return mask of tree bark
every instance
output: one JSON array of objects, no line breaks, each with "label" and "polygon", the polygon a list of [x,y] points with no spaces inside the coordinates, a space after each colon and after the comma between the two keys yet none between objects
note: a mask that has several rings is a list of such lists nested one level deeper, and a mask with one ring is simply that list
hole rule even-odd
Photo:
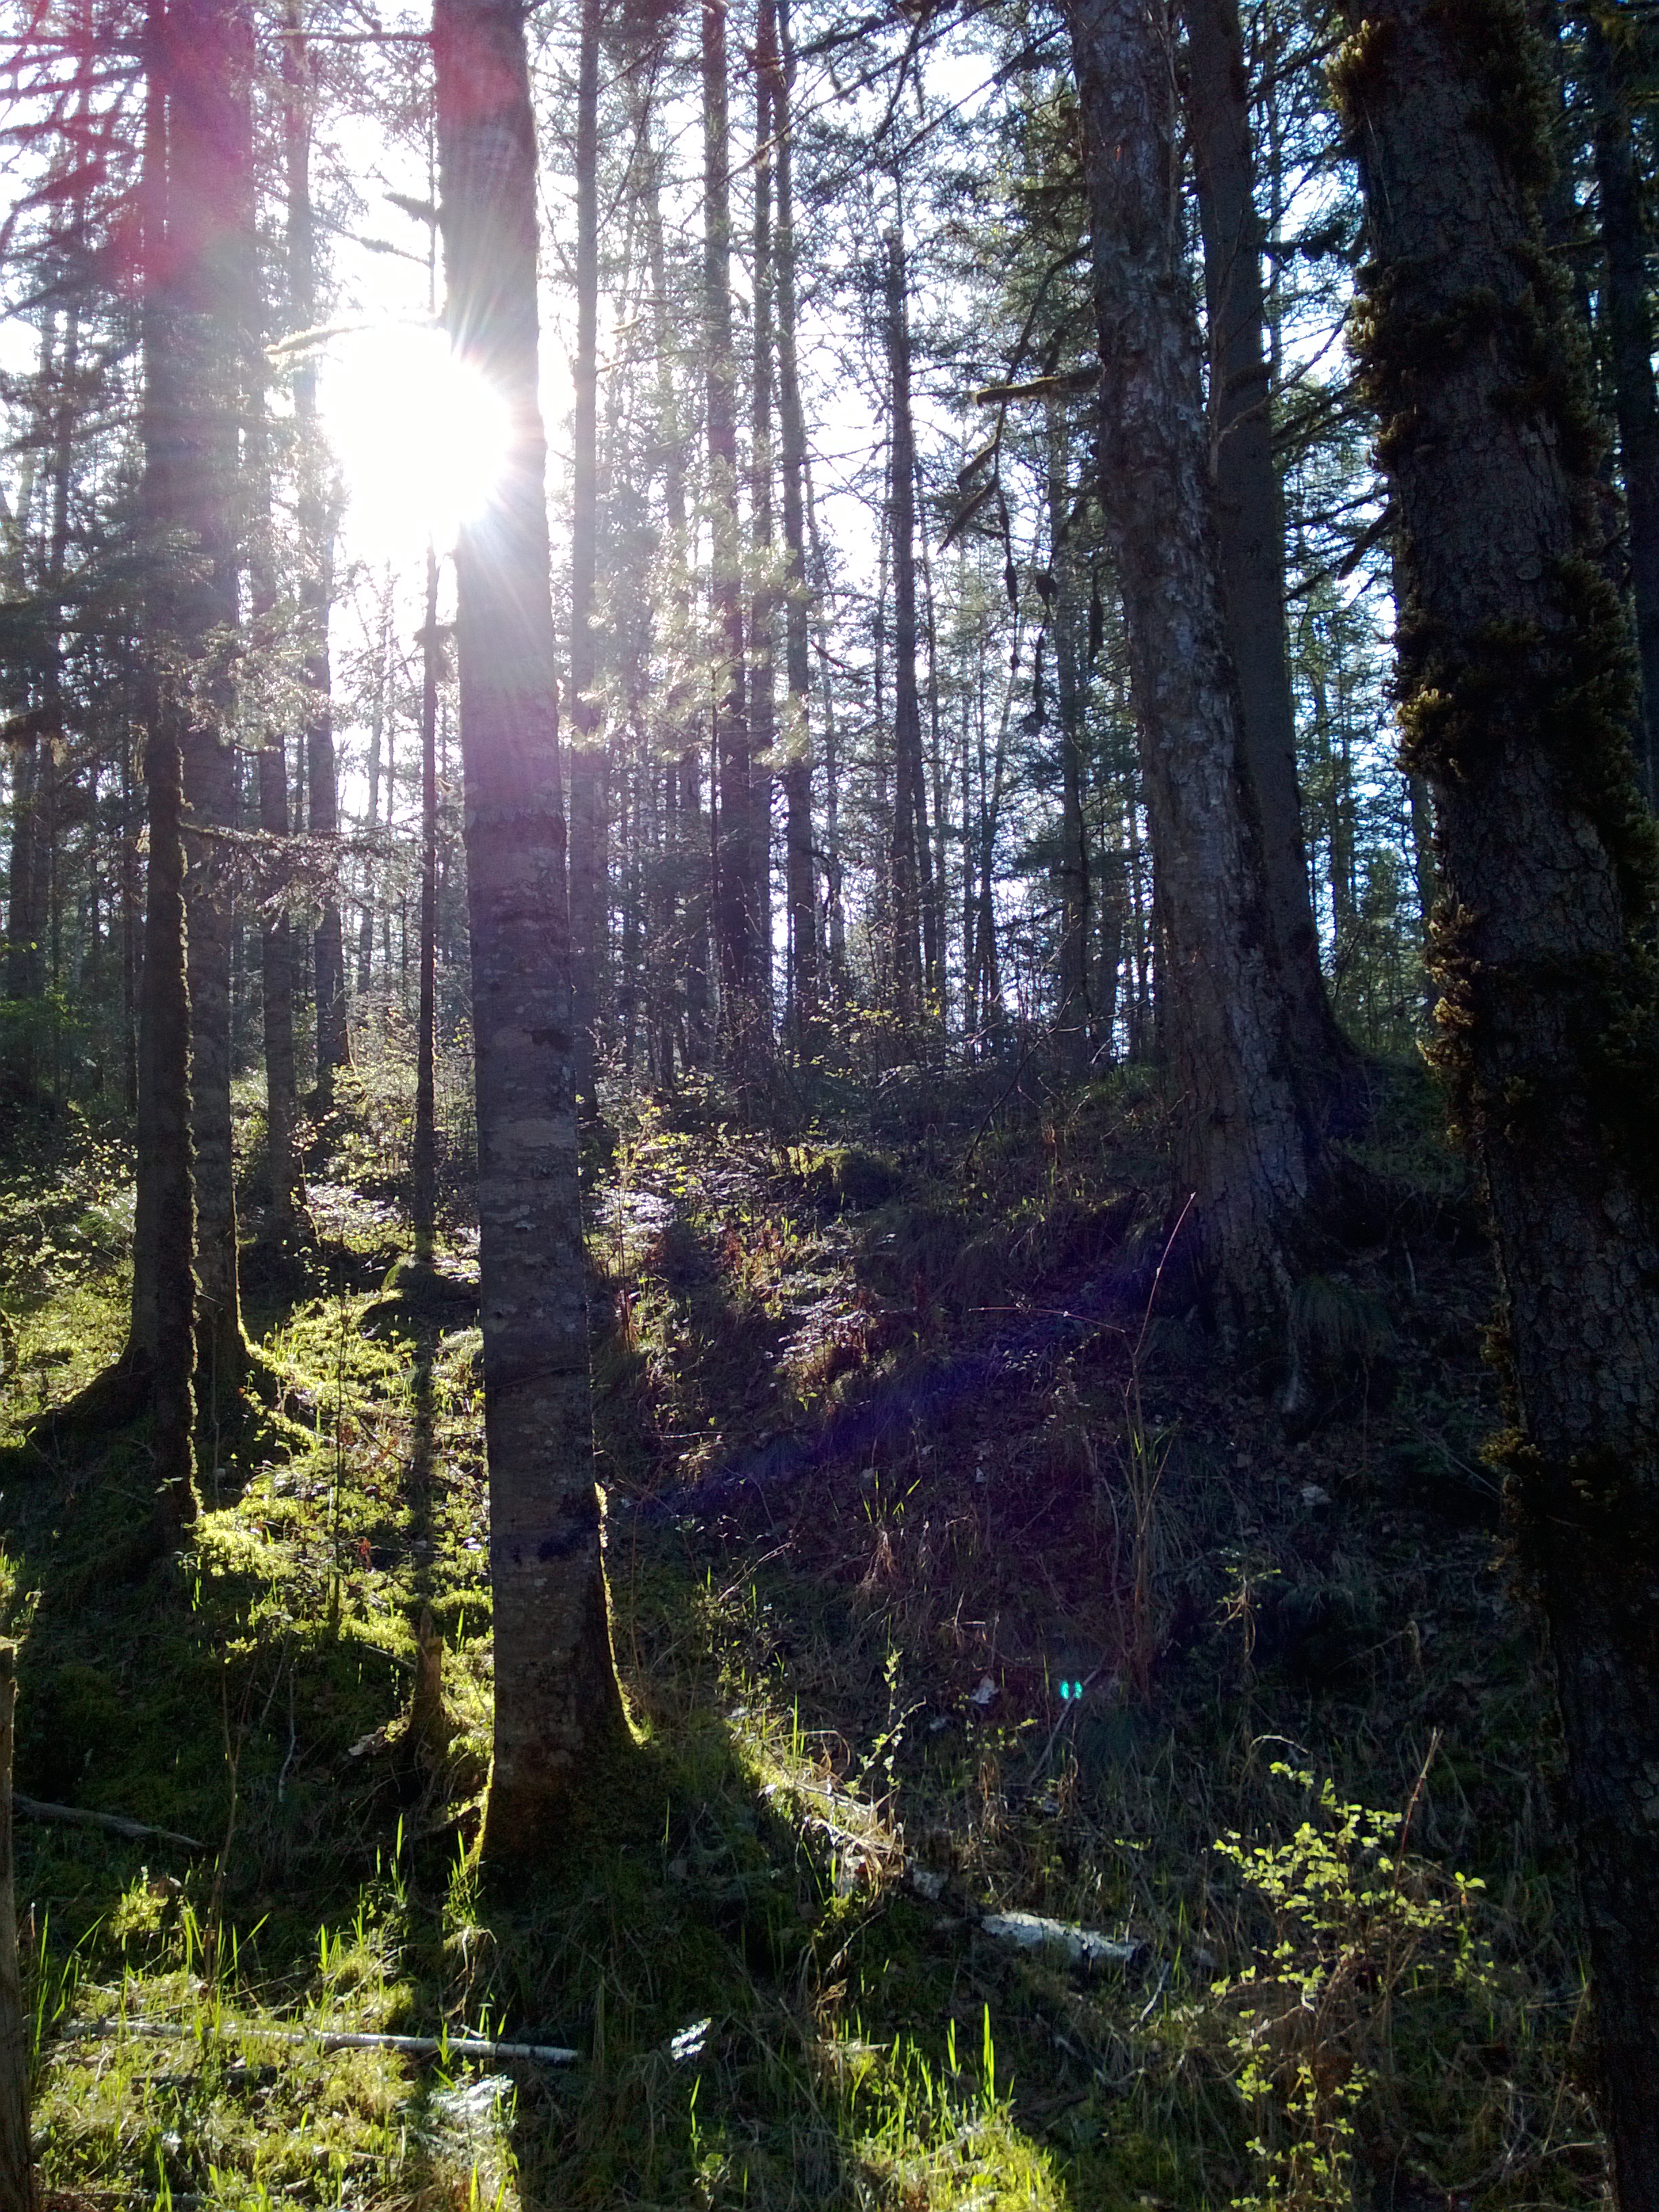
[{"label": "tree bark", "polygon": [[[317,377],[313,359],[303,353],[294,373],[294,401],[300,482],[296,507],[301,555],[300,617],[309,832],[329,847],[338,840],[337,771],[332,727],[329,620],[332,593],[332,521],[324,471],[324,451],[317,420]],[[316,254],[310,180],[312,65],[301,30],[300,0],[289,0],[284,19],[289,33],[282,42],[285,94],[284,133],[288,192],[286,241],[291,315],[296,329],[310,329],[316,321]],[[325,1110],[331,1104],[336,1073],[349,1063],[347,985],[337,859],[321,907],[313,941],[317,1099]]]},{"label": "tree bark", "polygon": [[597,553],[599,209],[598,158],[601,0],[581,0],[575,138],[576,229],[575,257],[576,348],[573,364],[570,686],[571,731],[568,750],[570,833],[569,882],[578,1106],[584,1116],[597,1113],[594,1057],[599,978],[606,922],[605,830],[602,792],[605,764],[598,743],[599,715],[592,694],[596,678],[593,596]]},{"label": "tree bark", "polygon": [[145,253],[142,333],[144,383],[140,508],[154,565],[146,609],[151,660],[146,675],[144,765],[149,840],[143,965],[140,1001],[133,1294],[131,1329],[120,1367],[150,1410],[156,1535],[165,1542],[193,1516],[194,1200],[191,1150],[190,1023],[184,890],[181,669],[173,654],[185,641],[165,539],[177,526],[180,441],[191,395],[180,380],[179,312],[169,258],[167,96],[169,59],[161,0],[149,0],[146,25],[149,71],[143,187]]},{"label": "tree bark", "polygon": [[[39,737],[32,726],[16,745],[13,758],[11,835],[9,860],[5,971],[5,995],[15,1005],[26,1005],[40,997],[40,945],[35,890],[36,793],[39,763]],[[16,511],[7,515],[5,575],[9,588],[20,600],[27,593],[27,546],[35,485],[34,453],[27,447],[21,460]],[[9,1049],[5,1073],[8,1087],[16,1097],[29,1098],[35,1091],[34,1023],[27,1016],[19,1021]],[[5,671],[5,704],[11,712],[23,714],[30,703],[30,666],[21,653]],[[51,338],[43,333],[40,372],[43,382],[50,367]]]},{"label": "tree bark", "polygon": [[757,1042],[757,915],[751,911],[752,846],[750,747],[737,486],[736,377],[732,328],[730,176],[726,0],[702,0],[702,64],[705,160],[703,297],[707,432],[711,479],[712,601],[722,666],[717,680],[711,763],[715,825],[714,916],[726,1042],[739,1071],[746,1065]]},{"label": "tree bark", "polygon": [[772,111],[776,150],[777,234],[776,238],[778,386],[786,570],[785,656],[787,708],[782,777],[786,806],[786,898],[789,926],[789,1000],[797,1050],[811,1051],[819,1013],[820,967],[811,815],[813,762],[810,724],[809,590],[807,581],[805,503],[805,429],[799,375],[791,100],[794,68],[786,0],[781,0],[771,53],[773,71]]},{"label": "tree bark", "polygon": [[887,238],[885,312],[892,438],[890,502],[894,601],[894,657],[893,800],[890,841],[894,1003],[900,1024],[909,1024],[926,1010],[926,978],[935,964],[924,951],[922,925],[928,855],[921,708],[916,672],[917,619],[915,565],[915,439],[911,401],[905,255],[902,228],[895,227]]},{"label": "tree bark", "polygon": [[1646,228],[1632,139],[1632,120],[1623,48],[1610,40],[1597,15],[1586,15],[1583,35],[1595,111],[1594,143],[1606,281],[1603,307],[1628,527],[1631,588],[1642,678],[1644,734],[1643,781],[1650,805],[1659,805],[1659,397],[1652,362],[1653,333],[1649,301]]},{"label": "tree bark", "polygon": [[411,1158],[411,1212],[417,1261],[431,1261],[435,1231],[436,1186],[435,1082],[435,1012],[437,810],[436,731],[439,673],[438,602],[439,565],[435,546],[429,538],[427,550],[424,619],[422,633],[422,681],[421,721],[422,835],[421,854],[416,1085]]},{"label": "tree bark", "polygon": [[1100,495],[1124,598],[1160,913],[1159,995],[1176,1107],[1176,1205],[1191,1194],[1199,1264],[1231,1330],[1279,1324],[1288,1288],[1285,1240],[1314,1192],[1319,1140],[1297,1089],[1290,1005],[1274,951],[1260,845],[1242,754],[1242,729],[1218,573],[1197,322],[1184,250],[1173,70],[1174,28],[1169,0],[1068,0],[1066,15],[1079,88],[1091,215],[1101,364]]},{"label": "tree bark", "polygon": [[1188,108],[1201,230],[1210,369],[1210,414],[1216,526],[1228,648],[1237,678],[1244,763],[1259,825],[1266,902],[1286,1002],[1287,1035],[1310,1097],[1324,1097],[1340,1115],[1341,1079],[1356,1072],[1357,1057],[1334,1019],[1321,971],[1297,787],[1295,715],[1285,625],[1285,527],[1282,491],[1273,450],[1272,377],[1265,334],[1266,301],[1261,274],[1266,229],[1255,204],[1248,79],[1237,0],[1181,0],[1188,33]]},{"label": "tree bark", "polygon": [[1062,1060],[1074,1075],[1083,1073],[1090,1058],[1090,1002],[1088,971],[1091,873],[1083,802],[1086,684],[1079,652],[1079,582],[1078,552],[1071,534],[1066,427],[1059,404],[1050,400],[1047,426],[1050,590],[1048,601],[1048,628],[1054,647],[1061,773],[1060,847],[1057,870],[1061,911],[1058,951],[1058,1022]]},{"label": "tree bark", "polygon": [[1359,354],[1400,514],[1399,693],[1406,767],[1432,787],[1443,890],[1436,940],[1442,1062],[1491,1207],[1499,1268],[1514,1425],[1499,1443],[1519,1553],[1547,1620],[1566,1747],[1565,1808],[1587,1924],[1601,2054],[1600,2098],[1622,2212],[1659,2206],[1659,1910],[1653,1878],[1659,1845],[1659,1009],[1648,945],[1655,913],[1655,832],[1638,793],[1631,740],[1637,697],[1624,612],[1601,563],[1596,429],[1564,294],[1540,235],[1536,195],[1547,170],[1532,43],[1519,0],[1450,9],[1429,0],[1346,0],[1351,37],[1335,79],[1364,191],[1369,258]]},{"label": "tree bark", "polygon": [[495,1766],[483,1843],[488,1858],[520,1861],[555,1844],[560,1822],[595,1785],[594,1761],[627,1735],[611,1650],[602,1543],[603,1503],[594,1480],[577,1154],[569,925],[557,750],[557,705],[544,492],[545,441],[538,399],[536,143],[521,15],[515,0],[435,0],[434,41],[449,327],[454,342],[504,397],[513,425],[508,455],[490,507],[457,540],[458,648],[473,989],[481,1287],[495,1644]]},{"label": "tree bark", "polygon": [[247,1357],[240,1326],[231,1121],[231,913],[228,874],[215,831],[236,826],[240,787],[230,723],[234,698],[231,660],[239,621],[238,535],[239,420],[247,369],[244,352],[254,305],[251,110],[252,26],[237,0],[173,0],[168,9],[168,247],[179,309],[173,327],[179,406],[173,458],[173,514],[194,550],[173,591],[180,617],[179,642],[192,671],[192,695],[182,729],[191,1044],[191,1104],[197,1220],[198,1409],[206,1417],[238,1390]]},{"label": "tree bark", "polygon": [[750,513],[753,567],[750,623],[750,836],[746,857],[748,902],[754,919],[755,995],[757,1014],[764,1008],[769,1029],[773,958],[770,860],[773,781],[777,734],[775,679],[777,592],[774,577],[774,315],[776,273],[772,222],[773,172],[775,129],[772,101],[777,76],[775,12],[763,0],[758,7],[756,55],[757,146],[753,171],[752,290],[752,365],[750,422]]}]

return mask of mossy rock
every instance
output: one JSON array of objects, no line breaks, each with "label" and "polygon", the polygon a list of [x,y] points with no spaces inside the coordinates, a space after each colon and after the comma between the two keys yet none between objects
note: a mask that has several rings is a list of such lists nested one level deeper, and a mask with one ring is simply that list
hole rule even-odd
[{"label": "mossy rock", "polygon": [[856,1146],[833,1148],[811,1156],[799,1171],[804,1192],[814,1203],[831,1212],[868,1210],[888,1202],[898,1194],[902,1178],[896,1164],[884,1154]]}]

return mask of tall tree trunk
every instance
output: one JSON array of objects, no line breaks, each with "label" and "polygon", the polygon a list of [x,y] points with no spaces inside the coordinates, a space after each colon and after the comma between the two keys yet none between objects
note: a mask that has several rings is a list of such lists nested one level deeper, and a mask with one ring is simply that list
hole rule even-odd
[{"label": "tall tree trunk", "polygon": [[481,1287],[495,1629],[495,1765],[483,1844],[490,1859],[524,1859],[550,1846],[564,1815],[596,1786],[595,1761],[627,1736],[611,1648],[591,1424],[575,1109],[570,942],[557,749],[557,701],[544,494],[545,441],[538,398],[536,142],[520,9],[516,0],[435,0],[434,43],[449,326],[456,343],[505,400],[513,428],[507,459],[488,512],[462,530],[457,544],[458,649],[473,990]]},{"label": "tall tree trunk", "polygon": [[756,1000],[769,1027],[773,952],[770,860],[774,757],[776,742],[775,635],[778,596],[773,576],[774,498],[773,453],[775,257],[771,222],[775,125],[773,103],[777,76],[775,11],[760,0],[756,52],[757,148],[753,168],[752,320],[750,500],[753,580],[750,599],[750,791],[746,897],[755,921]]},{"label": "tall tree trunk", "polygon": [[1090,1012],[1088,980],[1091,873],[1083,805],[1085,688],[1077,637],[1080,604],[1078,554],[1070,527],[1066,425],[1059,404],[1050,400],[1047,424],[1051,586],[1048,606],[1049,629],[1054,645],[1061,773],[1061,823],[1058,874],[1061,911],[1058,954],[1058,1011],[1062,1057],[1073,1074],[1083,1072],[1090,1056]]},{"label": "tall tree trunk", "polygon": [[911,400],[905,256],[902,228],[895,227],[887,238],[885,314],[891,417],[890,507],[894,598],[894,655],[893,801],[890,845],[892,896],[893,982],[896,1010],[901,1023],[908,1023],[925,1010],[924,977],[932,963],[925,961],[921,931],[924,872],[928,854],[920,701],[916,674],[917,621],[915,566],[915,441]]},{"label": "tall tree trunk", "polygon": [[1596,430],[1563,294],[1542,248],[1534,195],[1546,167],[1531,43],[1520,0],[1450,10],[1431,0],[1346,0],[1352,33],[1336,79],[1364,191],[1370,270],[1360,356],[1400,512],[1399,690],[1406,766],[1432,786],[1444,891],[1435,947],[1443,1012],[1439,1056],[1451,1082],[1454,1119],[1477,1160],[1496,1231],[1514,1423],[1501,1446],[1517,1545],[1547,1619],[1568,1758],[1565,1804],[1587,1924],[1601,2054],[1599,2094],[1622,2212],[1659,2208],[1659,1007],[1650,948],[1656,902],[1655,830],[1638,793],[1631,740],[1637,696],[1624,613],[1600,563]]},{"label": "tall tree trunk", "polygon": [[[799,384],[797,340],[797,276],[793,205],[791,100],[794,70],[787,0],[781,0],[769,52],[774,73],[772,112],[776,149],[777,234],[776,239],[778,386],[786,570],[786,677],[788,703],[782,776],[786,806],[786,901],[789,921],[789,994],[797,1050],[811,1051],[819,1011],[820,969],[811,817],[812,753],[810,728],[809,591],[807,583],[805,504],[805,428]],[[772,14],[772,0],[763,0],[763,27]]]},{"label": "tall tree trunk", "polygon": [[1242,734],[1218,568],[1198,331],[1185,254],[1172,67],[1174,29],[1169,0],[1068,0],[1066,13],[1079,88],[1091,226],[1101,363],[1100,493],[1125,601],[1161,915],[1158,1001],[1166,1016],[1176,1119],[1177,1204],[1191,1193],[1200,1263],[1233,1328],[1278,1323],[1287,1292],[1284,1240],[1313,1191],[1318,1143],[1297,1091],[1290,1006],[1273,954],[1260,848],[1242,757]]},{"label": "tall tree trunk", "polygon": [[[294,404],[300,480],[296,509],[301,554],[300,618],[309,832],[328,848],[336,845],[339,830],[337,773],[332,726],[329,623],[332,592],[332,523],[317,410],[317,374],[312,356],[301,354],[294,376]],[[286,241],[291,317],[296,330],[310,329],[316,320],[316,254],[310,176],[313,72],[305,40],[299,0],[289,0],[284,18],[289,34],[282,41],[285,95],[284,132],[288,196]],[[313,943],[317,1098],[325,1109],[331,1103],[336,1073],[349,1063],[347,989],[337,858],[332,857]]]},{"label": "tall tree trunk", "polygon": [[[270,1206],[261,1237],[281,1246],[297,1229],[303,1200],[297,1138],[298,1098],[293,1006],[294,960],[283,848],[290,833],[285,739],[279,716],[264,733],[257,760],[257,799],[260,831],[272,848],[274,883],[268,883],[260,927],[260,973]],[[255,652],[276,651],[277,595],[271,532],[271,481],[267,379],[256,354],[245,451],[245,472],[252,493],[252,527],[250,533],[251,625]]]},{"label": "tall tree trunk", "polygon": [[208,1418],[238,1390],[246,1358],[240,1314],[231,1118],[231,890],[220,841],[211,832],[236,826],[240,787],[230,724],[234,701],[231,651],[240,620],[237,544],[240,418],[255,297],[251,118],[252,26],[237,0],[173,0],[168,9],[168,252],[179,307],[173,331],[179,413],[171,459],[172,514],[192,548],[189,569],[175,587],[179,644],[191,673],[192,698],[181,732],[186,836],[189,982],[191,1028],[191,1106],[197,1220],[198,1410]]},{"label": "tall tree trunk", "polygon": [[[1583,36],[1595,109],[1595,154],[1606,278],[1604,313],[1628,524],[1631,584],[1642,678],[1644,749],[1642,774],[1650,804],[1659,807],[1659,392],[1654,375],[1648,279],[1648,243],[1634,147],[1625,45],[1611,40],[1594,10],[1586,12]],[[1639,35],[1638,26],[1620,26],[1626,39]]]},{"label": "tall tree trunk", "polygon": [[570,687],[571,729],[568,749],[570,831],[569,884],[578,1107],[584,1116],[597,1113],[594,1051],[599,981],[607,917],[605,807],[602,793],[605,764],[599,749],[593,625],[598,520],[599,90],[602,0],[581,0],[575,137],[576,233],[575,255],[576,346],[573,365]]},{"label": "tall tree trunk", "polygon": [[1258,819],[1266,902],[1282,978],[1288,1045],[1295,1051],[1310,1097],[1325,1099],[1342,1115],[1341,1079],[1357,1072],[1356,1056],[1334,1022],[1321,973],[1297,781],[1295,715],[1285,625],[1285,528],[1282,492],[1273,450],[1273,383],[1265,333],[1266,301],[1261,274],[1266,230],[1255,204],[1248,79],[1237,0],[1180,0],[1188,33],[1188,103],[1201,228],[1210,365],[1210,413],[1216,528],[1228,648],[1237,679],[1244,763]]},{"label": "tall tree trunk", "polygon": [[[23,734],[15,741],[12,765],[12,822],[9,860],[4,995],[15,1005],[40,997],[38,924],[35,891],[36,792],[40,750],[38,729],[29,714],[31,666],[21,653],[6,667],[4,703],[9,714],[24,718]],[[27,447],[21,459],[16,510],[6,515],[4,579],[12,594],[21,600],[29,590],[26,552],[35,487],[35,462],[33,449]],[[34,1024],[27,1018],[16,1025],[4,1071],[9,1088],[20,1097],[29,1097],[35,1089]],[[52,342],[43,331],[40,370],[43,385],[50,368]]]},{"label": "tall tree trunk", "polygon": [[435,1230],[436,1183],[435,1081],[435,977],[437,912],[437,786],[436,733],[439,673],[438,599],[439,565],[434,543],[428,538],[423,622],[422,633],[422,681],[421,719],[421,854],[416,1085],[411,1160],[411,1212],[417,1261],[427,1262],[432,1259]]},{"label": "tall tree trunk", "polygon": [[187,421],[195,398],[182,374],[180,276],[169,254],[167,91],[170,59],[162,0],[149,0],[146,25],[149,71],[143,185],[146,276],[142,319],[144,389],[140,507],[155,571],[146,608],[151,659],[146,678],[144,764],[149,851],[139,1027],[137,1178],[131,1323],[123,1366],[151,1409],[155,1532],[165,1541],[192,1517],[195,1212],[191,1155],[190,1012],[186,966],[181,729],[186,709],[179,693],[187,623],[165,541],[179,524]]},{"label": "tall tree trunk", "polygon": [[722,663],[714,708],[711,805],[715,811],[714,917],[727,1042],[740,1071],[757,1044],[757,918],[750,909],[751,855],[750,770],[737,485],[736,388],[730,284],[731,221],[726,0],[702,0],[702,67],[705,157],[703,296],[707,431],[711,478],[712,602]]},{"label": "tall tree trunk", "polygon": [[[372,983],[377,868],[372,854],[379,821],[383,744],[391,710],[389,657],[391,653],[393,586],[388,572],[375,649],[376,653],[370,711],[370,737],[368,770],[368,787],[365,827],[369,851],[364,860],[363,890],[358,932],[356,988],[359,1000],[366,1002]],[[389,825],[391,778],[386,778],[388,796],[387,816]]]},{"label": "tall tree trunk", "polygon": [[840,781],[835,712],[835,690],[829,645],[829,572],[824,550],[818,532],[809,462],[805,459],[803,439],[803,476],[805,483],[807,534],[816,586],[817,617],[815,634],[823,708],[826,889],[824,938],[830,1001],[839,1012],[847,1000],[846,918],[840,825]]}]

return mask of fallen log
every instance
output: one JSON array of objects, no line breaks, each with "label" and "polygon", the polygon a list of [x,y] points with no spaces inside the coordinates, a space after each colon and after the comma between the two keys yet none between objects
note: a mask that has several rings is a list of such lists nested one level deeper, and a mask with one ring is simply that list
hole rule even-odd
[{"label": "fallen log", "polygon": [[131,1839],[154,1839],[165,1841],[193,1851],[204,1851],[212,1847],[198,1839],[120,1814],[101,1813],[38,1801],[14,1791],[11,1801],[14,1815],[42,1823],[84,1826],[99,1829]]},{"label": "fallen log", "polygon": [[[247,2039],[274,2042],[289,2046],[314,2046],[325,2052],[351,2050],[386,2050],[418,2058],[460,2058],[494,2062],[515,2059],[551,2065],[576,2063],[581,2055],[576,2050],[557,2045],[493,2041],[470,2036],[427,2037],[352,2031],[288,2029],[220,2021],[213,2025],[210,2033],[223,2039]],[[189,2040],[196,2039],[198,2028],[186,2023],[103,2015],[89,2021],[67,2023],[61,2031],[64,2039],[118,2038],[125,2035],[150,2039]]]}]

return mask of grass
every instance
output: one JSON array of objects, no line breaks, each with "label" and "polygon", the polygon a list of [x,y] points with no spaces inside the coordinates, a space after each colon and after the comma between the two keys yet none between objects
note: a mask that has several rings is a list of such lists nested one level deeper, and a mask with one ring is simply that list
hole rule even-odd
[{"label": "grass", "polygon": [[[3,1188],[9,1391],[0,1480],[5,1621],[22,1643],[19,1787],[199,1836],[199,1854],[58,1827],[19,1829],[19,1903],[40,2014],[36,2117],[45,2180],[63,2203],[524,2207],[1068,2208],[1457,2202],[1484,2212],[1598,2202],[1603,2172],[1578,2081],[1582,1973],[1548,1800],[1549,1712],[1497,1558],[1479,1441],[1491,1413],[1477,1331],[1490,1292],[1455,1182],[1408,1085],[1363,1164],[1414,1198],[1387,1238],[1321,1255],[1300,1309],[1307,1407],[1290,1424],[1221,1370],[1192,1316],[1145,1304],[1163,1238],[1157,1100],[1133,1074],[1065,1094],[975,1071],[830,1103],[781,1143],[733,1127],[715,1096],[625,1110],[591,1165],[596,1432],[610,1502],[616,1635],[639,1752],[532,1890],[492,1892],[471,1856],[489,1756],[491,1660],[477,1333],[464,1311],[378,1282],[403,1240],[395,1197],[369,1170],[389,1091],[343,1102],[315,1158],[328,1216],[309,1297],[258,1316],[270,1397],[219,1452],[188,1550],[143,1565],[130,1543],[147,1498],[143,1433],[42,1455],[22,1430],[119,1340],[124,1158],[112,1139],[16,1163]],[[1401,1967],[1370,1844],[1346,1848],[1320,1911],[1272,1893],[1312,1815],[1302,1775],[1374,1838],[1411,1808],[1399,1893],[1458,1905],[1473,1972]],[[466,2029],[575,2047],[574,2068],[436,2066],[270,2039],[338,2027],[428,2034]],[[992,1940],[982,1913],[1031,1911],[1136,1942],[1135,1962],[1090,1974]],[[1315,1993],[1313,2042],[1255,2041],[1239,1993],[1245,1978]],[[407,1728],[421,1616],[442,1637],[445,1745]],[[180,2039],[68,2032],[100,2019],[172,2022]],[[454,1218],[447,1267],[465,1272],[466,1224]]]}]

